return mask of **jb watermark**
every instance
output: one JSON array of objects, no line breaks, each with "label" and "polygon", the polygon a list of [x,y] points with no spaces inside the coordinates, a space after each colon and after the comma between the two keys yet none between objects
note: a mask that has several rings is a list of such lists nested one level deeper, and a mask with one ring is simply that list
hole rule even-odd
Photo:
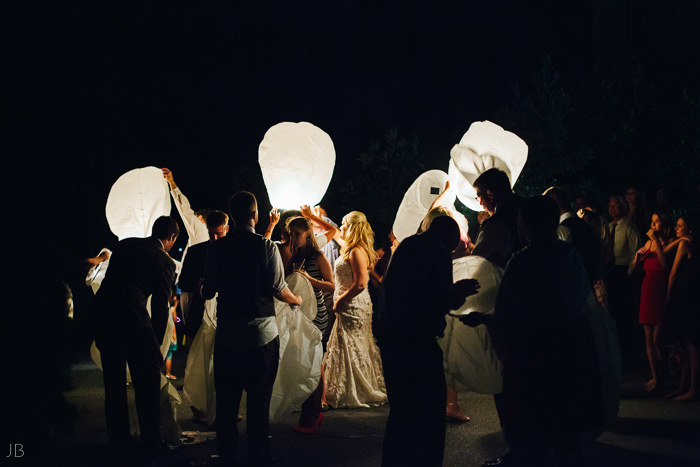
[{"label": "jb watermark", "polygon": [[9,454],[4,457],[9,458],[21,458],[25,456],[23,444],[17,443],[10,443],[9,446]]}]

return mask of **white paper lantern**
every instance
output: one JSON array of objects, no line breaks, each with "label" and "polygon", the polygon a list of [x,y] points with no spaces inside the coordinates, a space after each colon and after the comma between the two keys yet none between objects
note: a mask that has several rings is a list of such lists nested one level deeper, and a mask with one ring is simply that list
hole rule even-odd
[{"label": "white paper lantern", "polygon": [[278,421],[289,415],[293,411],[299,409],[301,405],[317,387],[321,376],[321,364],[323,357],[322,334],[312,322],[317,312],[315,294],[308,280],[297,272],[285,277],[291,292],[302,296],[302,306],[297,307],[275,300],[275,310],[279,336],[279,362],[277,376],[274,383],[270,404],[269,415],[271,421]]},{"label": "white paper lantern", "polygon": [[460,308],[456,311],[452,310],[451,313],[457,315],[464,315],[475,311],[488,314],[493,314],[496,300],[503,272],[498,266],[482,257],[474,255],[471,255],[453,260],[453,279],[455,282],[462,279],[475,278],[479,283],[479,291],[475,294],[468,297]]},{"label": "white paper lantern", "polygon": [[119,177],[110,190],[105,208],[107,220],[111,230],[120,240],[132,237],[144,238],[150,235],[152,226],[158,217],[171,214],[171,203],[168,185],[160,168],[152,167],[146,167],[132,170]]},{"label": "white paper lantern", "polygon": [[[458,388],[483,394],[495,394],[502,391],[502,366],[493,346],[487,326],[470,327],[463,324],[456,318],[447,315],[444,337],[439,340],[443,353],[443,365],[449,382]],[[478,293],[467,298],[464,304],[456,311],[449,314],[462,315],[475,311],[491,315],[494,313],[495,303],[503,272],[500,268],[482,257],[471,255],[453,261],[453,281],[474,278],[481,284]]]},{"label": "white paper lantern", "polygon": [[[393,226],[393,232],[396,238],[400,241],[416,233],[423,219],[427,213],[431,205],[443,190],[448,179],[448,175],[444,172],[439,170],[430,170],[420,175],[407,190],[399,207],[397,213]],[[454,192],[450,192],[445,202],[447,205],[452,206],[455,200]]]},{"label": "white paper lantern", "polygon": [[333,143],[329,135],[319,128],[307,122],[283,122],[271,127],[266,133],[259,147],[259,162],[272,207],[286,209],[296,209],[303,204],[314,205],[320,202],[326,191],[331,179],[335,163],[335,151]]},{"label": "white paper lantern", "polygon": [[528,148],[527,144],[516,135],[489,121],[484,121],[473,123],[457,145],[451,150],[450,179],[461,202],[471,209],[479,212],[483,209],[477,199],[473,183],[482,173],[492,168],[500,169],[508,175],[512,186],[514,186],[527,160]]}]

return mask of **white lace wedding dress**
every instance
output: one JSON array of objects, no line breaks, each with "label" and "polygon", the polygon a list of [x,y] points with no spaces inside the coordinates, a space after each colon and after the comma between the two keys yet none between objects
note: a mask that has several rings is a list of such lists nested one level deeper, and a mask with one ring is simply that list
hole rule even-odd
[{"label": "white lace wedding dress", "polygon": [[[385,403],[387,399],[380,354],[372,333],[372,305],[367,288],[351,300],[336,316],[336,320],[329,339],[327,353],[324,361],[325,367],[325,400],[333,408],[354,407],[366,407]],[[352,270],[349,262],[340,256],[335,262],[335,299],[349,288],[353,281]]]}]

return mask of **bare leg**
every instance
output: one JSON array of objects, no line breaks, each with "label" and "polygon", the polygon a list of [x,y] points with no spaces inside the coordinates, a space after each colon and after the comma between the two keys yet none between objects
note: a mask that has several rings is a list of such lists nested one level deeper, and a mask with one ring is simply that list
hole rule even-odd
[{"label": "bare leg", "polygon": [[687,348],[690,379],[689,391],[673,399],[676,401],[685,401],[694,399],[696,395],[698,374],[698,351],[695,345],[688,343],[686,347]]},{"label": "bare leg", "polygon": [[172,359],[166,359],[165,362],[165,371],[166,377],[170,379],[172,377],[171,372],[172,363]]},{"label": "bare leg", "polygon": [[679,384],[677,388],[673,391],[665,396],[664,397],[668,399],[671,399],[686,393],[688,389],[689,379],[689,359],[688,352],[686,346],[682,346],[680,351],[680,355],[681,375]]},{"label": "bare leg", "polygon": [[653,325],[644,324],[646,347],[647,355],[651,372],[651,378],[645,385],[647,391],[652,391],[656,389],[658,381],[657,368],[657,351],[654,344],[654,330],[655,326]]},{"label": "bare leg", "polygon": [[452,385],[447,385],[446,395],[447,405],[446,410],[446,414],[447,418],[453,421],[466,422],[470,420],[470,418],[464,414],[461,410],[459,406],[458,399],[458,395],[456,390]]},{"label": "bare leg", "polygon": [[[325,384],[323,392],[321,399],[321,405],[323,411],[329,407],[326,400],[325,395]],[[322,363],[321,368],[321,378],[324,382],[325,383],[325,375],[324,366]]]},{"label": "bare leg", "polygon": [[653,325],[653,342],[655,353],[657,365],[657,374],[658,378],[663,378],[665,373],[666,367],[665,349],[662,345],[661,333],[662,329],[661,325]]}]

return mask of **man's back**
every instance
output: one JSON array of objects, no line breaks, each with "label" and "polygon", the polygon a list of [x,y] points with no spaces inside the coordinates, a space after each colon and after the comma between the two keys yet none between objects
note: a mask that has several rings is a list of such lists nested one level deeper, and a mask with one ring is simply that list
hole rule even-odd
[{"label": "man's back", "polygon": [[219,330],[226,330],[229,326],[238,327],[247,325],[251,320],[261,317],[274,316],[274,308],[273,297],[275,292],[273,288],[275,272],[268,254],[268,240],[252,231],[238,230],[215,242],[212,246],[207,259],[204,288],[205,298],[210,290],[218,291],[217,324]]},{"label": "man's back", "polygon": [[188,248],[188,254],[183,262],[179,280],[179,287],[182,291],[198,293],[199,280],[203,277],[206,257],[210,242],[208,241],[193,245]]},{"label": "man's back", "polygon": [[[156,238],[130,238],[119,242],[111,257],[110,266],[100,289],[97,294],[95,305],[97,312],[98,326],[102,329],[103,339],[112,340],[109,336],[116,338],[124,333],[133,333],[153,330],[159,338],[164,333],[168,314],[168,303],[175,272],[175,265]],[[153,314],[153,326],[146,307],[148,296],[152,296],[151,307]]]},{"label": "man's back", "polygon": [[581,219],[576,216],[571,216],[561,222],[561,224],[570,230],[572,239],[572,244],[579,252],[590,281],[592,282],[601,278],[602,274],[602,266],[601,241],[591,226]]}]

